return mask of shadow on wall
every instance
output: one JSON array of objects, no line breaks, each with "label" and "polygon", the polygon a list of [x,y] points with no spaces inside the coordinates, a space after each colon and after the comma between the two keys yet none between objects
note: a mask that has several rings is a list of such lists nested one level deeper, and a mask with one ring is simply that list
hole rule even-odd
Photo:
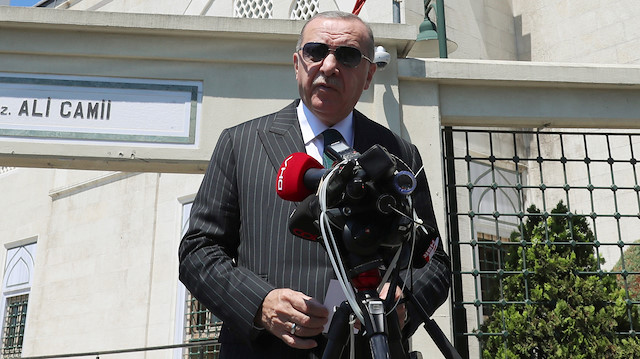
[{"label": "shadow on wall", "polygon": [[517,57],[517,61],[531,61],[531,34],[522,34],[522,17],[523,16],[519,15],[514,18],[514,23],[515,37]]}]

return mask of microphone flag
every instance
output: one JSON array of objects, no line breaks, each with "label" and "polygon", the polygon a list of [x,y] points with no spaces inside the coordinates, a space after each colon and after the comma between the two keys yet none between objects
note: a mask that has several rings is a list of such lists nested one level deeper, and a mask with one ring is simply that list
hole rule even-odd
[{"label": "microphone flag", "polygon": [[296,202],[300,202],[315,191],[309,188],[305,185],[305,175],[309,169],[324,169],[323,165],[313,158],[305,153],[298,152],[290,155],[283,161],[279,169],[276,184],[276,191],[279,197],[285,200]]}]

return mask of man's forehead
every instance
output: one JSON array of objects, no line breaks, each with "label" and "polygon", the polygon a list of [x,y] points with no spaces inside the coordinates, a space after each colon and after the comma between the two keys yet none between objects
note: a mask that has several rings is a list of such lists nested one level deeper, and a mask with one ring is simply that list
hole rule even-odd
[{"label": "man's forehead", "polygon": [[349,19],[335,18],[315,18],[306,26],[303,35],[304,42],[323,40],[341,42],[353,45],[359,44],[366,39],[366,27],[358,21]]}]

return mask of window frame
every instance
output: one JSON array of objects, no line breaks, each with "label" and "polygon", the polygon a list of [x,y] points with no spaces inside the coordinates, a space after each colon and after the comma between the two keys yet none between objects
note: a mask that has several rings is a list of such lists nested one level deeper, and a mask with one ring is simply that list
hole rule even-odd
[{"label": "window frame", "polygon": [[[0,346],[0,352],[2,356],[8,358],[21,356],[25,334],[27,333],[28,317],[29,313],[28,308],[28,302],[33,280],[37,242],[34,238],[29,240],[6,245],[6,255],[2,285],[2,293],[1,316],[2,324]],[[4,353],[5,349],[6,331],[9,327],[6,327],[8,310],[11,308],[9,301],[26,295],[26,303],[18,305],[24,305],[24,312],[19,314],[23,320],[17,324],[20,334],[18,335],[20,343],[18,348],[19,352],[14,352],[8,354]]]}]

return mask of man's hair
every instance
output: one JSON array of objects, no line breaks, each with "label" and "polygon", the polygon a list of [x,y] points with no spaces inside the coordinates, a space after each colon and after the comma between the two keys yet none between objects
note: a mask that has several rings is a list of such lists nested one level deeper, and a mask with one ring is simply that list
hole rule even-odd
[{"label": "man's hair", "polygon": [[359,17],[351,13],[339,11],[327,11],[316,14],[306,22],[301,31],[296,45],[296,49],[300,49],[302,46],[303,36],[307,25],[313,20],[317,18],[330,19],[340,19],[352,21],[357,21],[365,26],[368,34],[368,44],[362,44],[366,47],[363,50],[369,58],[373,58],[375,49],[374,48],[374,39],[373,32],[370,26]]}]

